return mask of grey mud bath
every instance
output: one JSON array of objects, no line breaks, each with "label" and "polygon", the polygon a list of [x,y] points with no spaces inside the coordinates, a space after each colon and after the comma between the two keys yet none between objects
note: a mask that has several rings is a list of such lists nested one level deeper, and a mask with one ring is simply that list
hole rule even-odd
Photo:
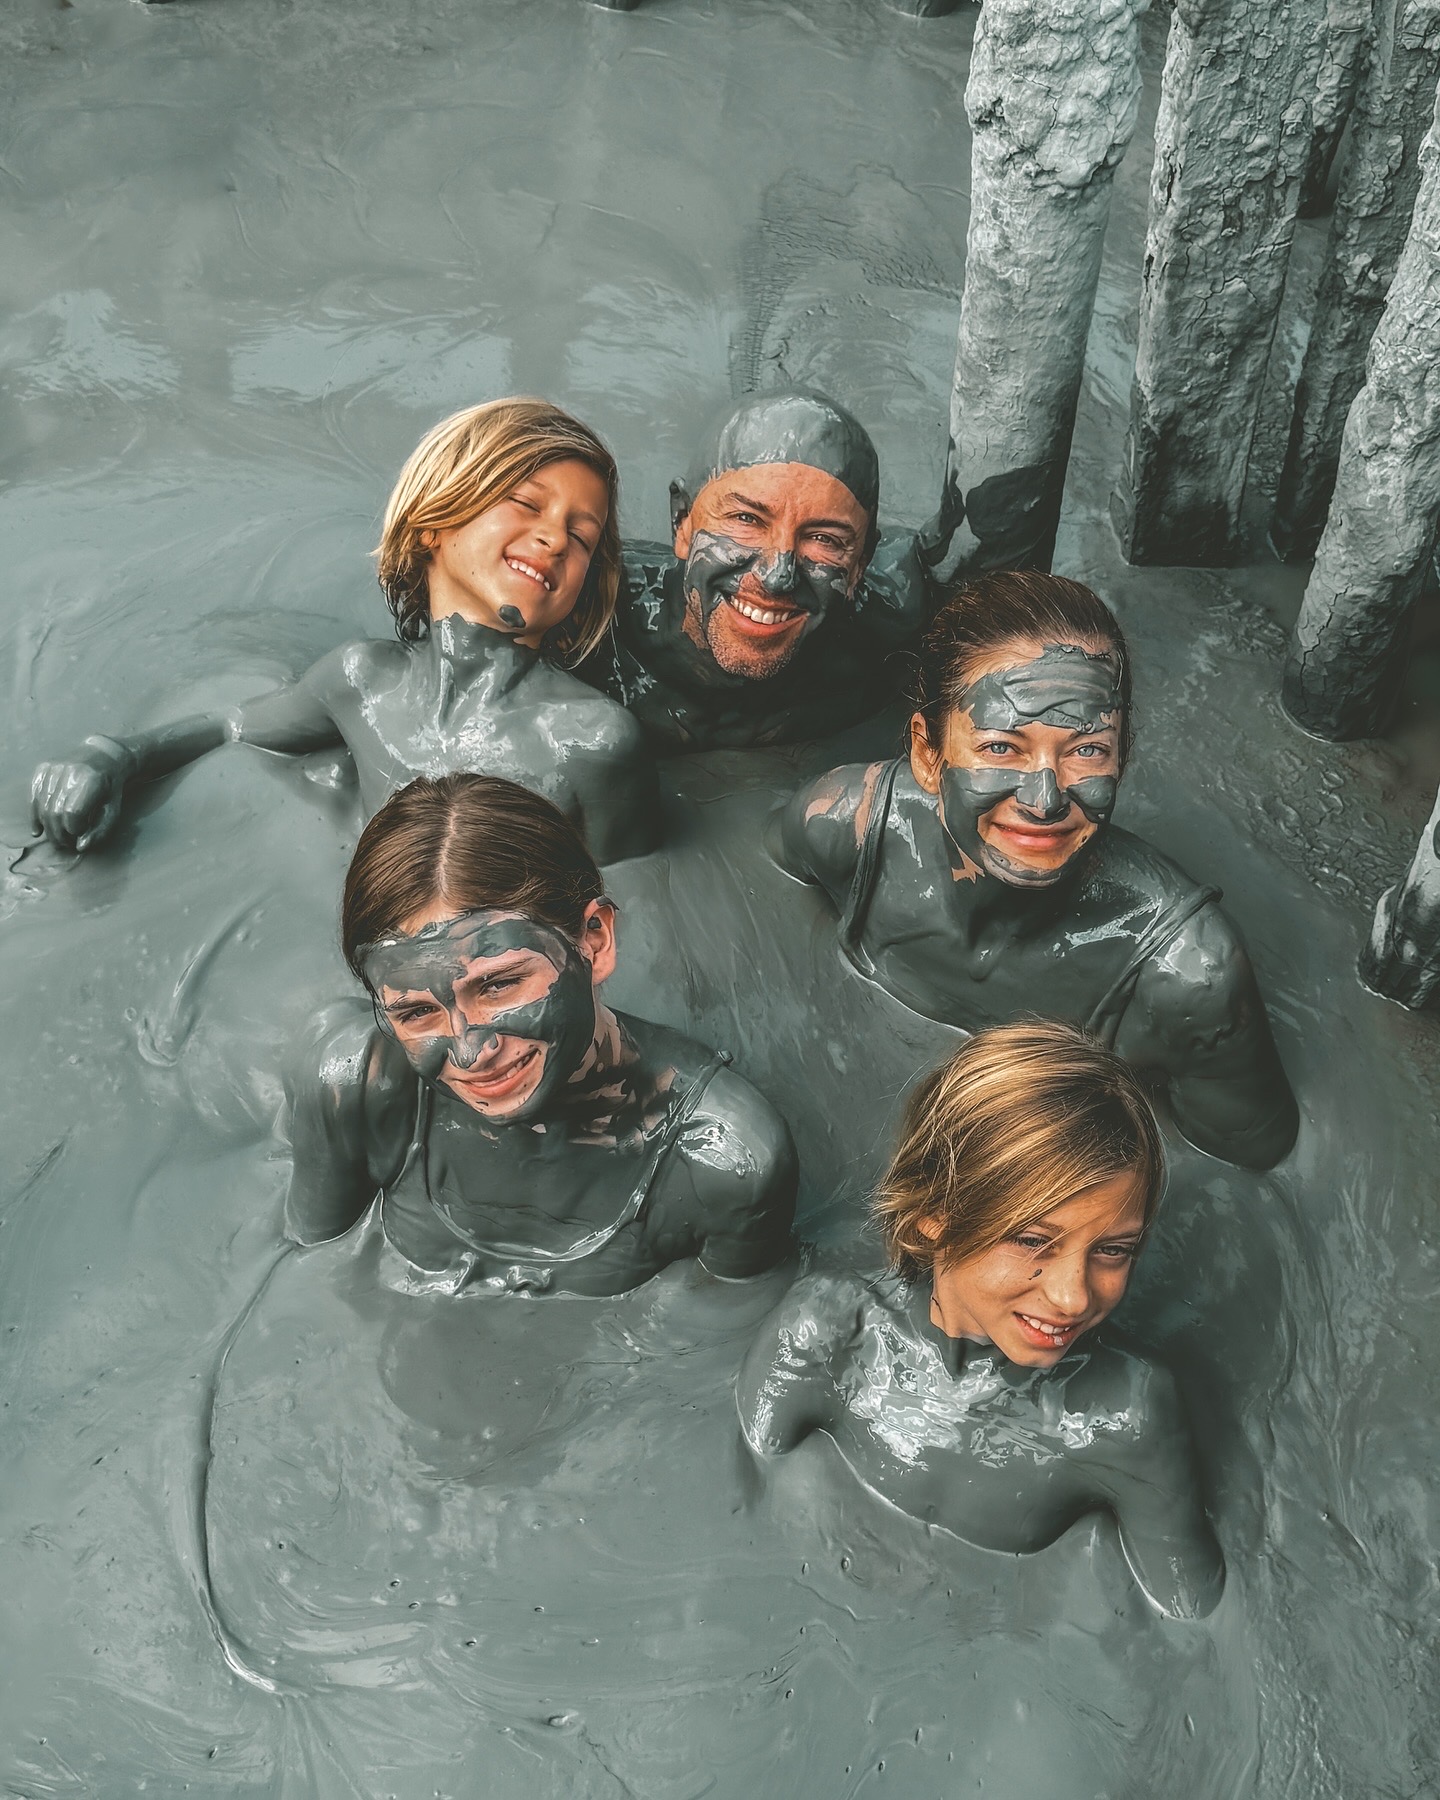
[{"label": "grey mud bath", "polygon": [[[0,1296],[7,1479],[0,1494],[0,1787],[18,1793],[320,1800],[483,1792],[488,1800],[681,1800],[707,1779],[715,1800],[779,1793],[1319,1800],[1406,1794],[1436,1761],[1427,1514],[1440,1360],[1422,1245],[1433,1221],[1433,1029],[1339,980],[1316,1009],[1316,971],[1349,971],[1373,898],[1406,860],[1419,819],[1386,838],[1380,778],[1292,736],[1272,716],[1271,577],[1239,569],[1221,584],[1117,566],[1104,511],[1120,453],[1149,164],[1145,121],[1120,172],[1060,544],[1061,565],[1117,600],[1143,676],[1142,738],[1110,826],[1218,887],[1249,948],[1305,1119],[1296,1151],[1264,1175],[1177,1146],[1170,1195],[1120,1323],[1178,1371],[1228,1567],[1224,1598],[1204,1621],[1170,1622],[1147,1601],[1103,1512],[1019,1557],[919,1526],[864,1485],[822,1431],[779,1459],[759,1493],[735,1416],[734,1377],[776,1292],[709,1279],[687,1258],[622,1296],[409,1291],[372,1230],[288,1253],[217,1363],[282,1242],[279,1046],[353,985],[335,947],[336,903],[356,825],[348,757],[333,740],[290,756],[224,737],[180,773],[137,782],[95,855],[42,845],[0,886],[0,973],[24,1031],[3,1040]],[[622,466],[623,533],[673,565],[666,488],[715,409],[784,375],[843,401],[875,438],[884,524],[906,540],[937,506],[967,223],[969,9],[915,22],[867,0],[653,4],[614,14],[560,0],[433,0],[421,20],[369,1],[12,4],[0,20],[13,257],[7,259],[4,646],[14,676],[0,756],[11,855],[30,842],[25,796],[37,760],[251,704],[383,628],[369,555],[395,469],[434,418],[483,394],[550,393],[604,433]],[[801,1231],[848,1255],[898,1096],[955,1038],[843,959],[829,893],[786,877],[759,850],[765,819],[803,780],[896,754],[895,721],[822,749],[687,756],[663,772],[668,848],[605,873],[622,915],[612,1007],[730,1052],[794,1127],[802,1158]],[[198,1599],[197,1499],[216,1600],[259,1689],[226,1664]],[[374,754],[379,793],[432,763],[426,736]],[[438,643],[399,663],[445,720]],[[484,639],[476,657],[502,688],[531,653]],[[334,1066],[359,1056],[376,1027],[357,999]],[[1152,105],[1166,18],[1145,20]],[[388,743],[383,682],[357,693]],[[387,1039],[410,1103],[420,1078]],[[1196,687],[1196,644],[1224,676]],[[722,1160],[699,1119],[691,1148]]]}]

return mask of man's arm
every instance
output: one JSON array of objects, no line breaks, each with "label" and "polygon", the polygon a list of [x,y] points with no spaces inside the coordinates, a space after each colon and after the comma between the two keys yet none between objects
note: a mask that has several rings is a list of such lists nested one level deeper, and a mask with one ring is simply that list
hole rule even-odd
[{"label": "man's arm", "polygon": [[1170,1371],[1150,1363],[1139,1377],[1139,1390],[1128,1410],[1141,1421],[1138,1434],[1117,1447],[1113,1460],[1107,1459],[1101,1475],[1115,1513],[1122,1547],[1135,1578],[1153,1604],[1172,1619],[1196,1619],[1208,1616],[1220,1599],[1225,1581],[1224,1560],[1205,1509],[1199,1472],[1182,1400]]},{"label": "man's arm", "polygon": [[292,1171],[285,1206],[285,1231],[296,1243],[309,1244],[340,1236],[362,1216],[380,1188],[397,1173],[404,1156],[414,1104],[415,1077],[395,1047],[377,1030],[370,1007],[357,999],[326,1008],[297,1042],[286,1080]]},{"label": "man's arm", "polygon": [[333,675],[334,655],[321,660],[301,681],[226,711],[197,715],[123,738],[88,737],[80,753],[67,760],[39,764],[31,783],[32,827],[62,849],[83,852],[103,842],[118,822],[126,790],[172,773],[227,742],[244,742],[272,751],[299,754],[344,742],[326,697]]},{"label": "man's arm", "polygon": [[1247,1168],[1266,1169],[1278,1162],[1293,1146],[1298,1128],[1298,1108],[1276,1048],[1247,951],[1226,916],[1213,904],[1200,909],[1158,958],[1143,969],[1117,1035],[1116,1051],[1140,1067],[1159,1068],[1169,1079],[1172,1116],[1187,1139],[1205,1152]]},{"label": "man's arm", "polygon": [[726,1279],[746,1279],[772,1269],[789,1253],[798,1179],[798,1160],[789,1128],[777,1110],[747,1081],[730,1070],[720,1070],[712,1079],[678,1143],[694,1188],[701,1245],[698,1258],[709,1273]]}]

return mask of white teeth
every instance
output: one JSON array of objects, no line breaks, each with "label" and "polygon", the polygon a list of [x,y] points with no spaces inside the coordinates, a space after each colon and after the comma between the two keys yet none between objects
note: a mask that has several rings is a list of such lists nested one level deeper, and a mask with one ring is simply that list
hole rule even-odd
[{"label": "white teeth", "polygon": [[727,602],[748,619],[763,625],[768,625],[792,618],[795,614],[794,609],[774,610],[763,609],[731,596]]},{"label": "white teeth", "polygon": [[506,555],[506,564],[532,579],[544,587],[547,592],[552,590],[552,584],[539,570],[520,559]]},{"label": "white teeth", "polygon": [[1073,1334],[1075,1328],[1071,1326],[1057,1327],[1026,1315],[1019,1315],[1032,1328],[1058,1341],[1067,1338]]}]

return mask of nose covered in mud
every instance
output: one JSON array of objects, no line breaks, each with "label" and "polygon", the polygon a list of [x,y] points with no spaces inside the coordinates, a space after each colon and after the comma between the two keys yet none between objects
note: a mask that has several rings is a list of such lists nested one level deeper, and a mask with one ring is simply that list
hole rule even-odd
[{"label": "nose covered in mud", "polygon": [[780,606],[807,614],[806,633],[813,629],[830,609],[847,598],[851,584],[851,569],[844,563],[806,559],[792,549],[778,550],[741,543],[714,530],[697,529],[693,535],[683,574],[686,594],[696,599],[706,631],[717,606],[734,599],[774,600]]},{"label": "nose covered in mud", "polygon": [[540,1117],[582,1065],[593,1044],[596,1016],[591,965],[571,939],[555,928],[512,912],[482,909],[431,924],[412,934],[392,934],[363,949],[362,963],[381,1029],[396,1041],[422,1080],[450,1091],[480,1113],[512,1123]]},{"label": "nose covered in mud", "polygon": [[[1045,886],[1063,877],[1066,866],[1032,869],[999,853],[980,836],[980,820],[1010,798],[1030,820],[1041,826],[1059,826],[1076,808],[1094,828],[1108,824],[1117,799],[1118,774],[1086,776],[1063,785],[1055,768],[1047,764],[1031,769],[991,766],[968,767],[947,763],[940,778],[941,811],[947,835],[972,865],[1014,886]],[[1034,723],[1082,735],[1119,725],[1122,711],[1120,658],[1114,651],[1094,652],[1074,645],[1046,644],[1038,656],[982,676],[965,689],[958,702],[976,730],[1015,733]]]}]

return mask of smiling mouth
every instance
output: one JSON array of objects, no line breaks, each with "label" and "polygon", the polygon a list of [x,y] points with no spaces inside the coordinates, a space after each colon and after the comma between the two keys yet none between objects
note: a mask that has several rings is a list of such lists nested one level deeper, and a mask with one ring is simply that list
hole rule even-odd
[{"label": "smiling mouth", "polygon": [[506,554],[503,559],[509,568],[538,584],[547,592],[553,591],[554,584],[538,569],[523,560]]},{"label": "smiling mouth", "polygon": [[1066,1325],[1056,1325],[1033,1316],[1016,1311],[1013,1316],[1019,1324],[1026,1340],[1037,1347],[1051,1349],[1064,1349],[1080,1334],[1081,1321]]},{"label": "smiling mouth", "polygon": [[485,1098],[501,1097],[520,1085],[525,1073],[540,1055],[540,1046],[534,1046],[500,1069],[483,1074],[461,1071],[451,1076],[450,1083]]},{"label": "smiling mouth", "polygon": [[763,606],[737,596],[726,596],[724,603],[744,623],[738,627],[749,635],[779,635],[796,622],[805,619],[804,609],[786,606]]}]

